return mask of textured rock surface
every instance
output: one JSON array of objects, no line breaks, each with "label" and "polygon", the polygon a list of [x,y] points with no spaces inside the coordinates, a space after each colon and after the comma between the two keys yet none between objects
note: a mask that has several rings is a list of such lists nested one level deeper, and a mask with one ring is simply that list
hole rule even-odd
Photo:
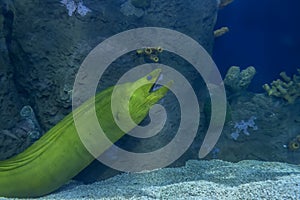
[{"label": "textured rock surface", "polygon": [[[212,51],[213,37],[212,33],[217,11],[217,7],[216,2],[207,0],[203,1],[190,0],[188,1],[177,1],[173,0],[168,2],[152,1],[150,7],[143,11],[143,15],[139,18],[134,15],[124,15],[121,11],[122,1],[115,2],[109,1],[103,1],[97,2],[89,0],[84,1],[84,4],[92,10],[83,17],[76,13],[69,17],[67,9],[58,1],[48,0],[44,1],[28,0],[30,1],[14,1],[15,8],[13,26],[13,30],[12,53],[16,75],[18,77],[17,84],[24,89],[21,91],[30,99],[43,128],[47,130],[63,118],[70,110],[71,103],[70,99],[74,78],[78,68],[85,57],[95,46],[106,38],[122,31],[137,27],[152,26],[158,26],[175,29],[189,35],[200,42],[208,51]],[[123,73],[120,69],[117,73],[109,74],[111,80]]]},{"label": "textured rock surface", "polygon": [[[35,0],[19,1],[4,0],[1,5],[3,11],[0,16],[0,24],[4,27],[0,35],[0,42],[3,53],[1,59],[0,80],[2,88],[0,92],[0,104],[1,108],[0,129],[10,129],[17,123],[20,109],[25,105],[30,105],[33,109],[38,121],[45,132],[55,125],[67,114],[71,111],[71,98],[74,79],[78,69],[83,60],[92,49],[105,39],[113,35],[126,30],[139,27],[155,26],[169,28],[185,33],[202,44],[205,49],[211,53],[213,44],[213,30],[216,19],[218,6],[217,1],[205,0],[174,0],[166,1],[152,0],[150,5],[144,8],[137,8],[131,5],[131,0],[113,1],[105,0],[99,1],[87,0],[81,1],[89,12],[83,14],[83,6],[79,12],[79,1],[64,1],[66,6],[59,0],[51,0],[39,1]],[[147,62],[133,53],[119,59],[106,73],[102,82],[102,88],[114,84],[123,73],[133,66]],[[163,63],[171,66],[185,74],[193,80],[191,75],[195,72],[188,67],[186,62],[176,58],[172,55],[163,55],[160,59]],[[144,149],[155,148],[164,144],[173,135],[169,135],[167,130],[158,143],[149,143],[143,147]],[[2,134],[4,137],[1,143],[12,145],[7,140],[7,134]],[[174,105],[170,99],[166,104]],[[72,3],[67,10],[68,2]],[[21,140],[25,145],[29,143]],[[175,120],[180,116],[176,115]],[[7,157],[7,153],[2,158]]]},{"label": "textured rock surface", "polygon": [[10,128],[16,123],[21,106],[22,101],[16,89],[16,83],[14,77],[14,72],[15,68],[12,64],[9,51],[12,40],[12,25],[13,21],[12,17],[14,9],[12,5],[6,0],[0,2],[0,63],[0,87],[1,85],[0,94],[0,130],[6,128]]},{"label": "textured rock surface", "polygon": [[17,88],[17,83],[15,75],[15,68],[13,64],[11,59],[12,59],[10,51],[12,42],[13,21],[14,11],[14,7],[11,1],[7,0],[2,0],[4,1],[0,1],[0,153],[0,160],[11,156],[24,150],[30,143],[25,135],[16,133],[9,130],[13,128],[20,119],[19,113],[22,107],[22,104],[26,103],[26,101],[23,97],[19,92],[20,92]]},{"label": "textured rock surface", "polygon": [[[299,133],[299,126],[300,120],[299,116],[300,108],[300,101],[296,101],[294,105],[287,104],[284,100],[275,98],[270,98],[265,94],[255,94],[246,92],[241,95],[237,96],[230,100],[232,119],[225,125],[220,139],[215,147],[219,152],[214,155],[213,151],[207,158],[213,158],[213,157],[235,162],[247,159],[254,159],[266,161],[276,161],[300,164],[300,150],[293,151],[288,149],[288,145]],[[241,134],[235,141],[231,135],[235,130],[235,123],[242,120],[247,121],[252,116],[256,117],[255,124],[258,129],[256,130],[249,129],[249,135]]]}]

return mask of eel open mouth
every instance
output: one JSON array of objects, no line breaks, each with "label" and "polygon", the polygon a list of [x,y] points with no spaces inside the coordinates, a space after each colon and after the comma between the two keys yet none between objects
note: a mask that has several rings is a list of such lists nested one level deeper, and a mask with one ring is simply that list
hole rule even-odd
[{"label": "eel open mouth", "polygon": [[155,82],[150,89],[149,93],[154,92],[161,88],[162,87],[164,86],[157,83],[159,82],[159,81],[163,79],[163,75],[161,72]]}]

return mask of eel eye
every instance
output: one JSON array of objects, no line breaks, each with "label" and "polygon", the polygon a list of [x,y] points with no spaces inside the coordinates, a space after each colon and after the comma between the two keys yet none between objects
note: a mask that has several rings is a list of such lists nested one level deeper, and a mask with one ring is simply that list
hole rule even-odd
[{"label": "eel eye", "polygon": [[147,75],[147,80],[149,80],[149,82],[152,78],[152,76],[150,74],[148,77]]}]

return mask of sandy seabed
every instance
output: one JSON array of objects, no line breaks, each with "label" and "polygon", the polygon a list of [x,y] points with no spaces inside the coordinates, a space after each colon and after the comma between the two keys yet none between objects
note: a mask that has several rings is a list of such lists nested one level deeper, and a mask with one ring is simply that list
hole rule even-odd
[{"label": "sandy seabed", "polygon": [[273,162],[266,162],[250,160],[243,161],[236,163],[232,163],[219,160],[203,161],[189,160],[185,166],[180,168],[165,168],[149,172],[135,173],[125,173],[106,180],[87,185],[81,184],[80,182],[72,181],[64,186],[58,191],[49,195],[45,196],[39,199],[205,199],[209,200],[216,199],[226,199],[234,200],[241,199],[245,200],[249,199],[287,199],[300,200],[300,166],[283,163]]}]

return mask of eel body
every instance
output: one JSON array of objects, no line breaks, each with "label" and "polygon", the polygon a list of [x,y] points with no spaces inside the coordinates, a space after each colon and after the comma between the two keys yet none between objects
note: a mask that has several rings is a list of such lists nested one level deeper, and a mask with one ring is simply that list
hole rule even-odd
[{"label": "eel body", "polygon": [[[164,86],[155,91],[150,91],[157,80],[160,73],[158,69],[145,76],[135,82],[118,85],[109,88],[99,93],[94,97],[81,105],[51,129],[36,142],[23,152],[9,159],[0,162],[0,196],[5,197],[20,197],[18,198],[39,197],[48,194],[54,191],[76,175],[95,159],[86,148],[83,144],[77,132],[74,122],[74,117],[84,118],[85,124],[82,125],[88,126],[90,116],[86,114],[91,110],[95,102],[96,113],[99,122],[103,130],[109,139],[114,142],[121,138],[125,133],[118,127],[114,120],[111,107],[111,95],[113,90],[118,91],[117,94],[120,99],[124,99],[125,95],[133,94],[129,102],[129,110],[133,121],[137,123],[141,122],[147,115],[151,106],[164,96],[168,90],[168,86]],[[122,119],[124,105],[117,108],[117,115]],[[135,89],[136,84],[142,84],[142,87]],[[135,127],[128,127],[129,130]],[[101,145],[101,140],[98,144]]]}]

